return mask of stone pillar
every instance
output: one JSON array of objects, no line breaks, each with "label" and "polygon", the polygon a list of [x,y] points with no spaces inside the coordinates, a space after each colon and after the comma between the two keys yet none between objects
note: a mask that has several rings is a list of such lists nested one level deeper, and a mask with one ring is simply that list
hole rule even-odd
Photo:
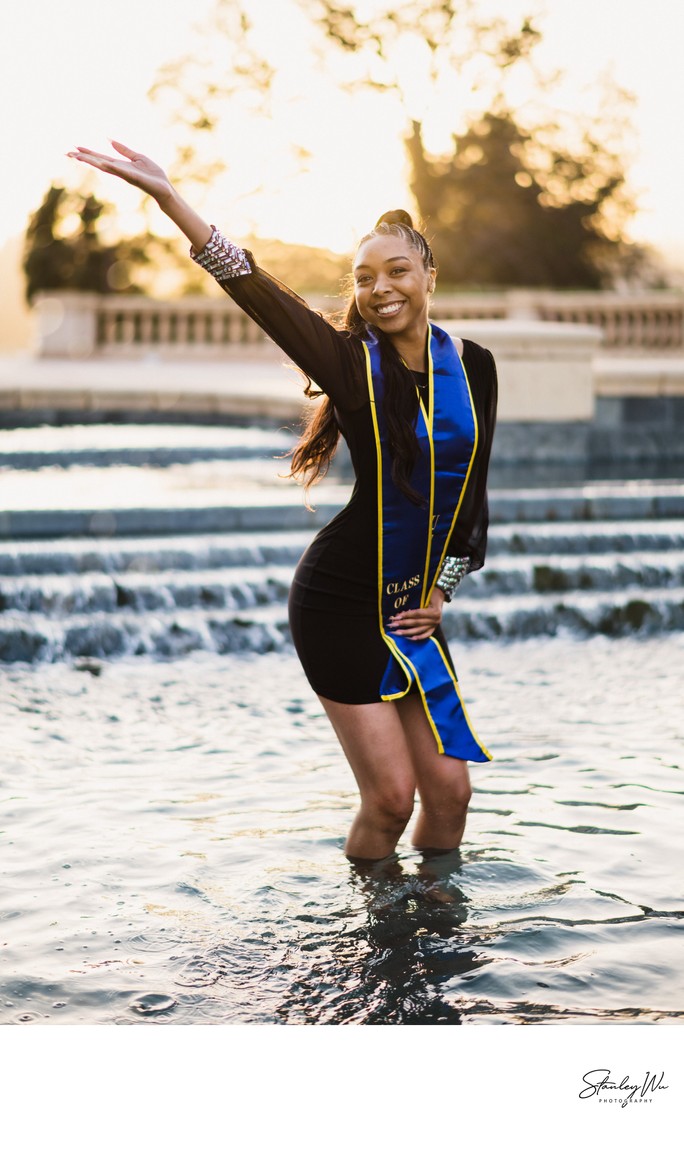
[{"label": "stone pillar", "polygon": [[36,352],[39,357],[86,359],[96,351],[96,311],[100,298],[96,293],[74,292],[45,292],[37,295],[33,307],[36,323]]},{"label": "stone pillar", "polygon": [[520,289],[511,289],[505,293],[506,309],[506,316],[509,320],[524,321],[535,321],[542,318],[539,313],[539,291]]},{"label": "stone pillar", "polygon": [[440,325],[453,336],[469,338],[490,349],[496,360],[499,380],[499,421],[516,423],[588,423],[593,420],[595,407],[592,361],[601,341],[601,330],[593,326],[564,323],[524,321],[461,321],[446,321]]}]

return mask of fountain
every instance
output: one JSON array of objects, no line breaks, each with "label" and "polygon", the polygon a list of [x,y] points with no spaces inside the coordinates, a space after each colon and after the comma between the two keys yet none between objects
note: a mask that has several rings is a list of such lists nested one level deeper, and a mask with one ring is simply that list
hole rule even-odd
[{"label": "fountain", "polygon": [[[292,570],[314,531],[345,503],[349,489],[343,460],[329,483],[316,490],[314,513],[305,508],[301,491],[277,476],[287,469],[281,458],[291,443],[290,433],[244,428],[120,427],[18,430],[0,433],[0,489],[4,511],[0,516],[0,662],[94,660],[135,654],[169,658],[200,649],[221,653],[279,651],[289,644],[286,603]],[[486,567],[466,580],[444,618],[448,637],[461,640],[559,634],[647,634],[684,628],[684,485],[672,480],[594,481],[562,486],[500,486],[505,470],[493,476],[489,554]]]}]

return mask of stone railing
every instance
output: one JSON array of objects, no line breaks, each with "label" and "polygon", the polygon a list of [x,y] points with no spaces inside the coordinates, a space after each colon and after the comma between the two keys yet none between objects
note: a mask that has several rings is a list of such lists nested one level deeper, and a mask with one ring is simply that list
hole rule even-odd
[{"label": "stone railing", "polygon": [[[261,331],[229,298],[191,297],[159,302],[142,296],[104,296],[87,293],[42,293],[35,302],[38,356],[81,358],[97,356],[133,358],[149,355],[213,357],[267,347],[270,343]],[[582,324],[599,328],[602,334],[602,350],[620,353],[674,353],[684,351],[684,294],[653,292],[636,295],[594,292],[513,291],[497,293],[436,295],[431,313],[437,322],[506,320]],[[339,302],[328,298],[309,301],[323,312],[333,312]]]},{"label": "stone railing", "polygon": [[171,301],[160,301],[141,296],[122,296],[59,292],[44,293],[37,297],[34,307],[37,323],[37,354],[42,357],[66,357],[80,359],[98,356],[134,358],[154,354],[164,357],[199,355],[218,357],[232,349],[238,349],[242,355],[247,348],[262,346],[268,342],[264,332],[229,298],[186,297]]},{"label": "stone railing", "polygon": [[564,292],[512,290],[498,295],[460,294],[436,296],[432,312],[436,320],[469,319],[500,319],[582,324],[597,327],[602,331],[602,349],[606,351],[639,352],[684,351],[684,295],[673,292],[657,291],[635,295],[605,292]]},{"label": "stone railing", "polygon": [[229,300],[205,300],[201,298],[188,298],[174,301],[173,306],[130,297],[118,300],[114,308],[111,300],[104,301],[96,308],[96,326],[95,339],[98,350],[111,350],[140,347],[158,347],[167,349],[200,347],[217,350],[233,345],[244,345],[264,342],[265,335],[244,312]]}]

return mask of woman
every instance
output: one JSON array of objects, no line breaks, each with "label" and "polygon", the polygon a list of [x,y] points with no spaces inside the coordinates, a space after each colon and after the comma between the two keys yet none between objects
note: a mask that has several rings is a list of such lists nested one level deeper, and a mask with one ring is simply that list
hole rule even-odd
[{"label": "woman", "polygon": [[344,847],[350,860],[379,860],[391,855],[413,812],[416,790],[421,802],[412,842],[421,851],[451,851],[461,843],[471,791],[467,763],[491,758],[470,727],[440,624],[443,606],[466,572],[483,565],[487,530],[486,476],[496,411],[496,374],[491,354],[470,341],[455,341],[428,322],[428,306],[437,271],[428,243],[403,212],[388,213],[360,243],[353,265],[354,292],[344,331],[335,328],[256,266],[251,255],[229,242],[185,204],[160,167],[122,144],[113,142],[118,158],[79,148],[70,156],[149,192],[190,241],[192,255],[326,395],[293,456],[292,473],[311,482],[325,471],[341,433],[347,442],[357,478],[349,505],[317,535],[297,567],[290,597],[290,627],[304,670],[326,711],[356,778],[362,802]]}]

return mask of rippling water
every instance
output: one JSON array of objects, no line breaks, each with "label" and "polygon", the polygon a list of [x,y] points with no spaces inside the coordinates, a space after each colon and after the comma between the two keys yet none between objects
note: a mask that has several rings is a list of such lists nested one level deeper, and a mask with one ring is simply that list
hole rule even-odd
[{"label": "rippling water", "polygon": [[139,661],[78,669],[53,665],[3,670],[1,776],[0,1023],[214,1023],[383,1024],[681,1022],[684,1017],[682,850],[681,668],[684,664],[684,636],[651,640],[548,640],[467,648],[457,661],[472,717],[497,759],[472,769],[475,792],[462,852],[428,860],[402,843],[395,862],[362,872],[346,862],[341,847],[357,801],[350,773],[293,656],[197,657],[167,664]]}]

